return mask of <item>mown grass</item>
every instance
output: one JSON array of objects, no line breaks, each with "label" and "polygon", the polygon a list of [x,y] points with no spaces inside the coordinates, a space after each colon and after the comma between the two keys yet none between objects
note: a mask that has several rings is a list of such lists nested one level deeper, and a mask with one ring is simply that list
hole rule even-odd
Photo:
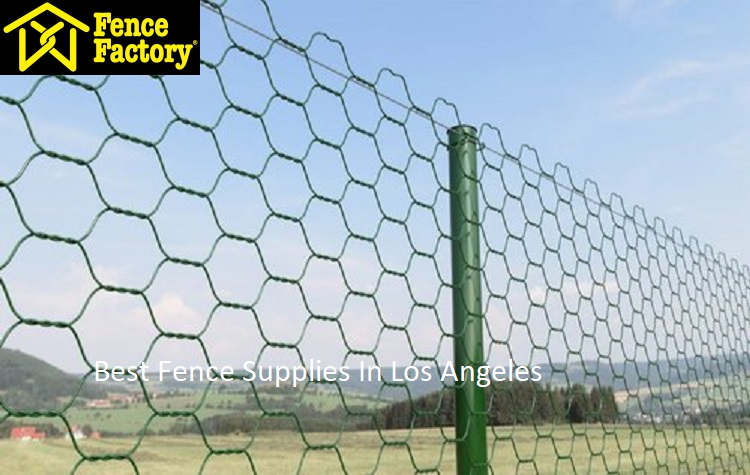
[{"label": "mown grass", "polygon": [[[118,456],[130,455],[129,459],[78,463],[82,459],[69,440],[57,439],[37,443],[0,440],[0,473],[32,475],[70,473],[77,466],[76,474],[135,474],[131,460],[141,474],[178,475],[201,473],[218,475],[252,473],[278,475],[290,473],[320,474],[343,473],[402,474],[429,471],[448,474],[455,472],[455,446],[450,440],[453,431],[440,432],[439,428],[409,431],[322,433],[264,432],[254,438],[238,436],[201,438],[196,436],[172,437],[146,437],[139,443],[137,438],[91,440],[79,441],[81,453],[91,456],[106,454]],[[488,432],[488,449],[495,474],[516,473],[750,473],[750,428],[723,428],[695,427],[674,429],[582,426],[496,428]],[[231,453],[234,448],[241,453]]]}]

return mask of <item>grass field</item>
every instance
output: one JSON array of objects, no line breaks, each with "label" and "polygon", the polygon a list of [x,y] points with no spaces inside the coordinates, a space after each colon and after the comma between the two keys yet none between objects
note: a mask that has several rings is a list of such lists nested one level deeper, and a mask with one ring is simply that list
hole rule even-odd
[{"label": "grass field", "polygon": [[[131,453],[140,474],[177,475],[201,473],[218,475],[252,473],[278,475],[290,473],[321,474],[341,473],[364,474],[368,473],[391,474],[414,473],[417,469],[449,474],[455,471],[454,445],[438,429],[407,431],[325,433],[306,433],[306,441],[296,432],[264,432],[252,439],[241,437],[208,437],[205,443],[200,437],[147,437],[136,447],[137,439],[84,440],[79,443],[80,450],[86,455]],[[750,473],[750,428],[714,429],[706,427],[661,430],[650,427],[641,429],[616,426],[604,430],[601,426],[497,428],[488,433],[488,449],[495,474],[516,473]],[[71,473],[81,459],[69,440],[57,439],[40,442],[0,441],[0,473],[30,475]],[[129,460],[82,462],[75,474],[136,474]],[[246,449],[242,454],[210,455],[209,446],[215,450]],[[337,450],[314,447],[336,443]]]},{"label": "grass field", "polygon": [[[105,409],[91,409],[71,407],[65,413],[71,424],[80,425],[88,424],[95,430],[111,433],[132,434],[141,430],[153,414],[151,408],[144,402],[129,404],[127,408]],[[206,394],[202,407],[198,406],[202,393],[191,393],[154,399],[155,408],[164,411],[195,411],[197,416],[202,419],[221,414],[225,414],[238,410],[245,402],[246,394],[236,393],[219,394],[212,392]],[[282,401],[292,411],[301,404],[308,404],[320,411],[328,411],[341,407],[341,399],[337,393],[327,392],[307,392],[303,396],[268,393],[263,393],[259,396],[263,402]],[[357,406],[372,410],[382,407],[387,403],[366,395],[348,394],[345,400],[350,407]],[[155,431],[168,429],[175,420],[161,420],[157,418],[148,427]]]}]

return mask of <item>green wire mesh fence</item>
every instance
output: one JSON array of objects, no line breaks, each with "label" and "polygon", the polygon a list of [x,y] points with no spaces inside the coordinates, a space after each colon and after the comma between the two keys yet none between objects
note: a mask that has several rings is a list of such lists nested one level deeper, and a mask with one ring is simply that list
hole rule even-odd
[{"label": "green wire mesh fence", "polygon": [[[0,437],[0,465],[6,473],[326,473],[747,473],[750,469],[749,315],[750,270],[624,203],[617,195],[603,197],[593,181],[575,182],[565,166],[544,167],[531,147],[509,153],[497,128],[484,124],[469,141],[477,155],[475,176],[452,168],[448,128],[461,123],[456,106],[438,99],[429,110],[416,106],[402,77],[385,68],[371,81],[352,72],[342,44],[319,32],[302,45],[289,41],[276,29],[266,2],[201,2],[201,75],[197,77],[18,77],[0,81],[0,290]],[[486,434],[486,461],[455,450],[472,444],[455,411],[467,386],[441,377],[470,326],[482,330],[477,365],[534,367],[541,377],[482,383],[483,408],[469,405],[469,426]],[[479,267],[474,269],[480,312],[469,325],[453,326],[457,232],[450,222],[456,175],[477,195],[476,221]],[[348,367],[350,378],[313,376],[293,385],[279,379],[280,367]],[[176,366],[232,368],[229,380],[209,381],[210,370],[189,382],[179,381]],[[148,368],[97,383],[99,364]],[[43,435],[43,444],[21,446],[12,439]],[[276,373],[276,383],[261,381],[263,367]],[[431,378],[410,378],[409,365]]]}]

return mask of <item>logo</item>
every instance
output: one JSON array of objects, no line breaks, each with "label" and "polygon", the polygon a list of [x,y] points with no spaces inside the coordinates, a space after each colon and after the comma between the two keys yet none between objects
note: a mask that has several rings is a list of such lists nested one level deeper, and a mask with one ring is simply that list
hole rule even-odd
[{"label": "logo", "polygon": [[[0,13],[0,24],[3,28],[0,38],[0,74],[69,74],[145,74],[154,75],[177,74],[200,74],[199,34],[200,30],[200,13],[199,0],[182,0],[179,10],[172,2],[155,2],[150,0],[56,0],[52,2],[7,2]],[[190,4],[195,7],[190,13]]]},{"label": "logo", "polygon": [[[76,72],[76,56],[77,28],[88,33],[89,27],[49,3],[45,3],[12,23],[6,26],[3,31],[9,33],[17,28],[19,32],[19,68],[21,72],[25,71],[46,53],[50,53],[71,71]],[[55,34],[66,26],[62,20],[49,28],[45,28],[34,19],[46,11],[51,12],[70,25],[69,35],[70,47],[70,53],[67,58],[55,48],[56,42]],[[27,45],[26,29],[22,26],[30,22],[31,27],[41,34],[40,40],[41,48],[29,58],[26,57]]]}]

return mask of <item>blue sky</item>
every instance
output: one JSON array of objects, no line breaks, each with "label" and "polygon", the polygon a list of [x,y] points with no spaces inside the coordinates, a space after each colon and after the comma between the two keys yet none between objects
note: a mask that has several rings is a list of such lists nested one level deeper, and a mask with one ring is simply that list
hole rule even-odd
[{"label": "blue sky", "polygon": [[389,1],[353,2],[331,0],[304,2],[269,2],[277,28],[286,36],[304,46],[313,32],[323,31],[344,42],[353,70],[365,78],[374,79],[382,66],[404,75],[416,104],[429,108],[438,96],[457,104],[463,121],[477,125],[486,122],[501,128],[507,148],[513,152],[524,142],[537,147],[544,163],[562,162],[570,166],[575,177],[597,180],[603,192],[619,192],[629,205],[642,205],[651,217],[658,216],[744,263],[750,262],[750,220],[744,219],[750,198],[750,34],[746,33],[750,5],[740,0],[715,3],[690,0],[566,0],[551,2],[470,1]]},{"label": "blue sky", "polygon": [[[0,95],[20,100],[30,125],[24,123],[18,107],[0,104],[0,131],[6,154],[0,165],[0,179],[8,183],[30,229],[83,241],[92,269],[76,246],[28,238],[16,247],[26,234],[8,189],[0,189],[0,273],[17,313],[64,322],[80,316],[75,326],[88,358],[136,365],[154,341],[149,361],[165,358],[192,365],[205,359],[197,342],[154,340],[158,330],[197,333],[209,323],[203,340],[212,363],[237,365],[251,359],[289,365],[300,360],[294,351],[263,346],[263,340],[298,344],[303,356],[339,365],[347,354],[337,323],[354,349],[374,352],[380,364],[410,363],[415,356],[443,361],[450,356],[449,245],[447,203],[447,156],[436,145],[430,122],[410,117],[406,131],[384,120],[371,93],[352,85],[344,93],[351,121],[377,138],[350,131],[338,102],[314,86],[306,62],[277,46],[262,62],[233,50],[219,67],[224,89],[206,67],[199,77],[167,77],[163,83],[148,77],[77,78],[93,86],[100,95],[52,78],[0,78]],[[456,105],[462,122],[498,126],[507,150],[515,154],[524,142],[537,148],[546,171],[558,160],[568,165],[580,186],[587,177],[599,183],[602,194],[617,192],[629,208],[635,205],[747,264],[750,227],[745,206],[750,200],[750,52],[743,19],[750,17],[750,5],[737,1],[713,8],[706,2],[683,0],[558,1],[554,2],[343,2],[270,2],[278,33],[303,46],[320,30],[343,42],[354,73],[373,82],[385,66],[406,77],[412,101],[429,111],[439,96]],[[657,345],[682,354],[733,343],[690,334],[675,338],[677,316],[662,317],[668,327],[651,330],[650,342],[639,340],[662,309],[643,310],[625,331],[629,304],[619,305],[622,316],[603,312],[607,302],[629,287],[619,276],[599,274],[601,264],[566,280],[561,270],[575,253],[571,240],[549,272],[560,276],[557,290],[548,291],[539,267],[529,272],[525,284],[507,283],[509,274],[525,272],[524,243],[507,237],[500,214],[488,214],[485,241],[498,251],[508,242],[507,258],[495,253],[486,270],[487,346],[492,362],[565,360],[569,348],[589,357],[646,358]],[[20,325],[8,335],[4,345],[24,349],[73,371],[84,369],[71,333],[63,330]],[[228,47],[215,16],[202,10],[201,57],[216,63]],[[226,11],[262,31],[272,32],[259,1],[231,0]],[[339,69],[346,68],[332,44],[316,38],[309,55]],[[43,148],[91,162],[91,169],[39,155],[24,165],[37,150],[30,133]],[[526,225],[518,200],[504,207],[509,232],[522,232]],[[405,101],[398,79],[385,73],[378,83],[379,91]],[[300,109],[274,95],[264,67],[277,90],[307,103],[313,130]],[[263,55],[270,46],[263,38],[233,30],[249,49]],[[486,203],[503,206],[498,177],[487,175]],[[4,297],[0,297],[0,332],[15,322]],[[524,176],[508,164],[503,177],[510,188],[522,186]],[[525,242],[536,260],[544,236],[530,230]],[[215,135],[171,121],[178,115],[216,129]],[[116,131],[159,143],[154,149],[111,136]],[[210,191],[216,218],[205,198],[170,188],[170,183],[201,192]],[[136,296],[103,291],[95,281],[143,292]],[[262,120],[225,108],[229,99],[264,116]],[[704,317],[721,328],[734,323],[722,310]],[[341,145],[342,153],[318,144],[308,149],[314,134]],[[164,260],[166,256],[205,262],[205,270]],[[452,126],[450,109],[440,104],[435,117]],[[216,307],[217,299],[251,307],[253,311]],[[560,211],[571,224],[581,202]],[[249,174],[262,173],[261,180],[226,171],[226,164]],[[385,103],[386,114],[402,118],[404,110]],[[405,132],[415,150],[431,160],[412,159]],[[107,207],[138,212],[149,218],[121,215]],[[301,280],[301,289],[267,276]],[[565,315],[587,296],[575,320]],[[657,291],[648,283],[627,297]],[[614,336],[622,336],[621,348],[607,348]],[[327,75],[329,87],[342,86],[342,79]],[[301,160],[288,160],[271,153],[272,148]],[[385,327],[409,323],[409,333]],[[304,219],[302,226],[272,213]],[[347,288],[376,295],[376,299],[352,294]],[[531,349],[533,344],[549,346],[549,353]],[[536,332],[554,324],[560,331]],[[333,259],[311,258],[312,251]],[[330,319],[308,319],[310,312]]]}]

